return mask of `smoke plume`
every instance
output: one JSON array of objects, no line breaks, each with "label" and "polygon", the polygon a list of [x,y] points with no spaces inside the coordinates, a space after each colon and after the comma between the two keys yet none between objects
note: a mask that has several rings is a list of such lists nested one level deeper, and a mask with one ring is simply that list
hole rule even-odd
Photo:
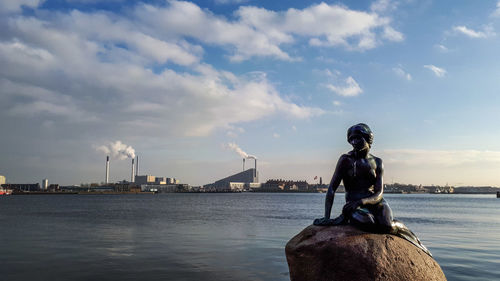
[{"label": "smoke plume", "polygon": [[240,155],[240,157],[247,159],[258,159],[255,156],[247,154],[247,153],[240,148],[237,144],[233,143],[228,143],[227,146],[230,149],[234,151]]},{"label": "smoke plume", "polygon": [[111,142],[107,145],[103,145],[96,147],[96,151],[101,151],[108,155],[110,155],[114,158],[122,160],[129,158],[135,158],[135,149],[130,146],[125,144],[118,140],[119,141]]}]

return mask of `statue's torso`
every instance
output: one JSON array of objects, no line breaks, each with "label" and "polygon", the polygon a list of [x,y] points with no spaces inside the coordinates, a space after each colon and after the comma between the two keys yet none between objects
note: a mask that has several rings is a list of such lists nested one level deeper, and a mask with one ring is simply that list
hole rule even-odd
[{"label": "statue's torso", "polygon": [[365,158],[356,158],[350,153],[345,155],[342,167],[342,178],[346,193],[346,200],[349,201],[368,197],[374,194],[374,187],[377,175],[377,163],[376,158],[370,154]]}]

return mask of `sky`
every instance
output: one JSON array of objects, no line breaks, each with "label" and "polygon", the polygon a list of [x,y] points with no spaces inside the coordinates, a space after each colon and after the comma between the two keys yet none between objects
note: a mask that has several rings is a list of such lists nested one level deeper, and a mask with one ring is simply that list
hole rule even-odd
[{"label": "sky", "polygon": [[[220,0],[188,1],[7,0],[0,2],[0,173],[11,183],[33,183],[48,177],[50,183],[66,185],[104,181],[106,155],[111,155],[110,180],[130,179],[130,156],[139,155],[139,173],[175,178],[192,185],[206,184],[243,170],[241,153],[257,157],[260,181],[279,178],[317,182],[316,176],[328,182],[340,155],[352,149],[346,141],[346,131],[352,125],[362,122],[368,124],[374,133],[373,154],[383,159],[386,183],[465,186],[500,186],[500,63],[500,1],[379,0],[375,1],[270,1]],[[248,159],[246,167],[252,167],[254,160]]]}]

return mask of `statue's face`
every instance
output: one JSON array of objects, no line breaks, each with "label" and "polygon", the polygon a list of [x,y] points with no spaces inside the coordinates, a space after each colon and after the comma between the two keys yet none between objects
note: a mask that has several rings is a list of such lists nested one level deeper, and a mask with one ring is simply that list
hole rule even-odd
[{"label": "statue's face", "polygon": [[350,137],[350,143],[353,147],[353,149],[357,151],[368,150],[370,146],[369,145],[364,138],[360,135],[354,135]]}]

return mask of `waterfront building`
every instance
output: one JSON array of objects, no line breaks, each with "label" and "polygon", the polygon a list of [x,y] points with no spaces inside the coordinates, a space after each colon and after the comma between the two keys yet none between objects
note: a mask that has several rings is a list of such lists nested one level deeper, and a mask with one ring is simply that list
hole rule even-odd
[{"label": "waterfront building", "polygon": [[6,180],[5,176],[1,175],[0,176],[0,186],[6,183]]},{"label": "waterfront building", "polygon": [[49,183],[48,179],[43,179],[42,182],[41,189],[43,190],[47,190],[49,185]]},{"label": "waterfront building", "polygon": [[50,184],[48,188],[49,190],[53,192],[58,191],[59,191],[59,188],[60,190],[59,184]]},{"label": "waterfront building", "polygon": [[227,177],[216,181],[210,184],[204,185],[204,190],[209,191],[223,192],[228,191],[228,192],[235,191],[241,191],[250,188],[250,184],[253,183],[255,188],[257,188],[255,183],[258,183],[258,174],[256,170],[252,168]]},{"label": "waterfront building", "polygon": [[183,192],[187,192],[191,191],[189,185],[185,184],[144,184],[142,185],[141,186],[141,191],[144,192],[151,192],[166,193]]},{"label": "waterfront building", "polygon": [[271,179],[266,182],[263,186],[263,190],[268,191],[299,191],[303,192],[310,191],[310,187],[308,183],[305,181],[295,181],[291,180],[275,179]]},{"label": "waterfront building", "polygon": [[39,191],[40,189],[40,184],[38,183],[34,184],[4,184],[3,187],[9,189],[11,189],[15,191],[24,192]]}]

